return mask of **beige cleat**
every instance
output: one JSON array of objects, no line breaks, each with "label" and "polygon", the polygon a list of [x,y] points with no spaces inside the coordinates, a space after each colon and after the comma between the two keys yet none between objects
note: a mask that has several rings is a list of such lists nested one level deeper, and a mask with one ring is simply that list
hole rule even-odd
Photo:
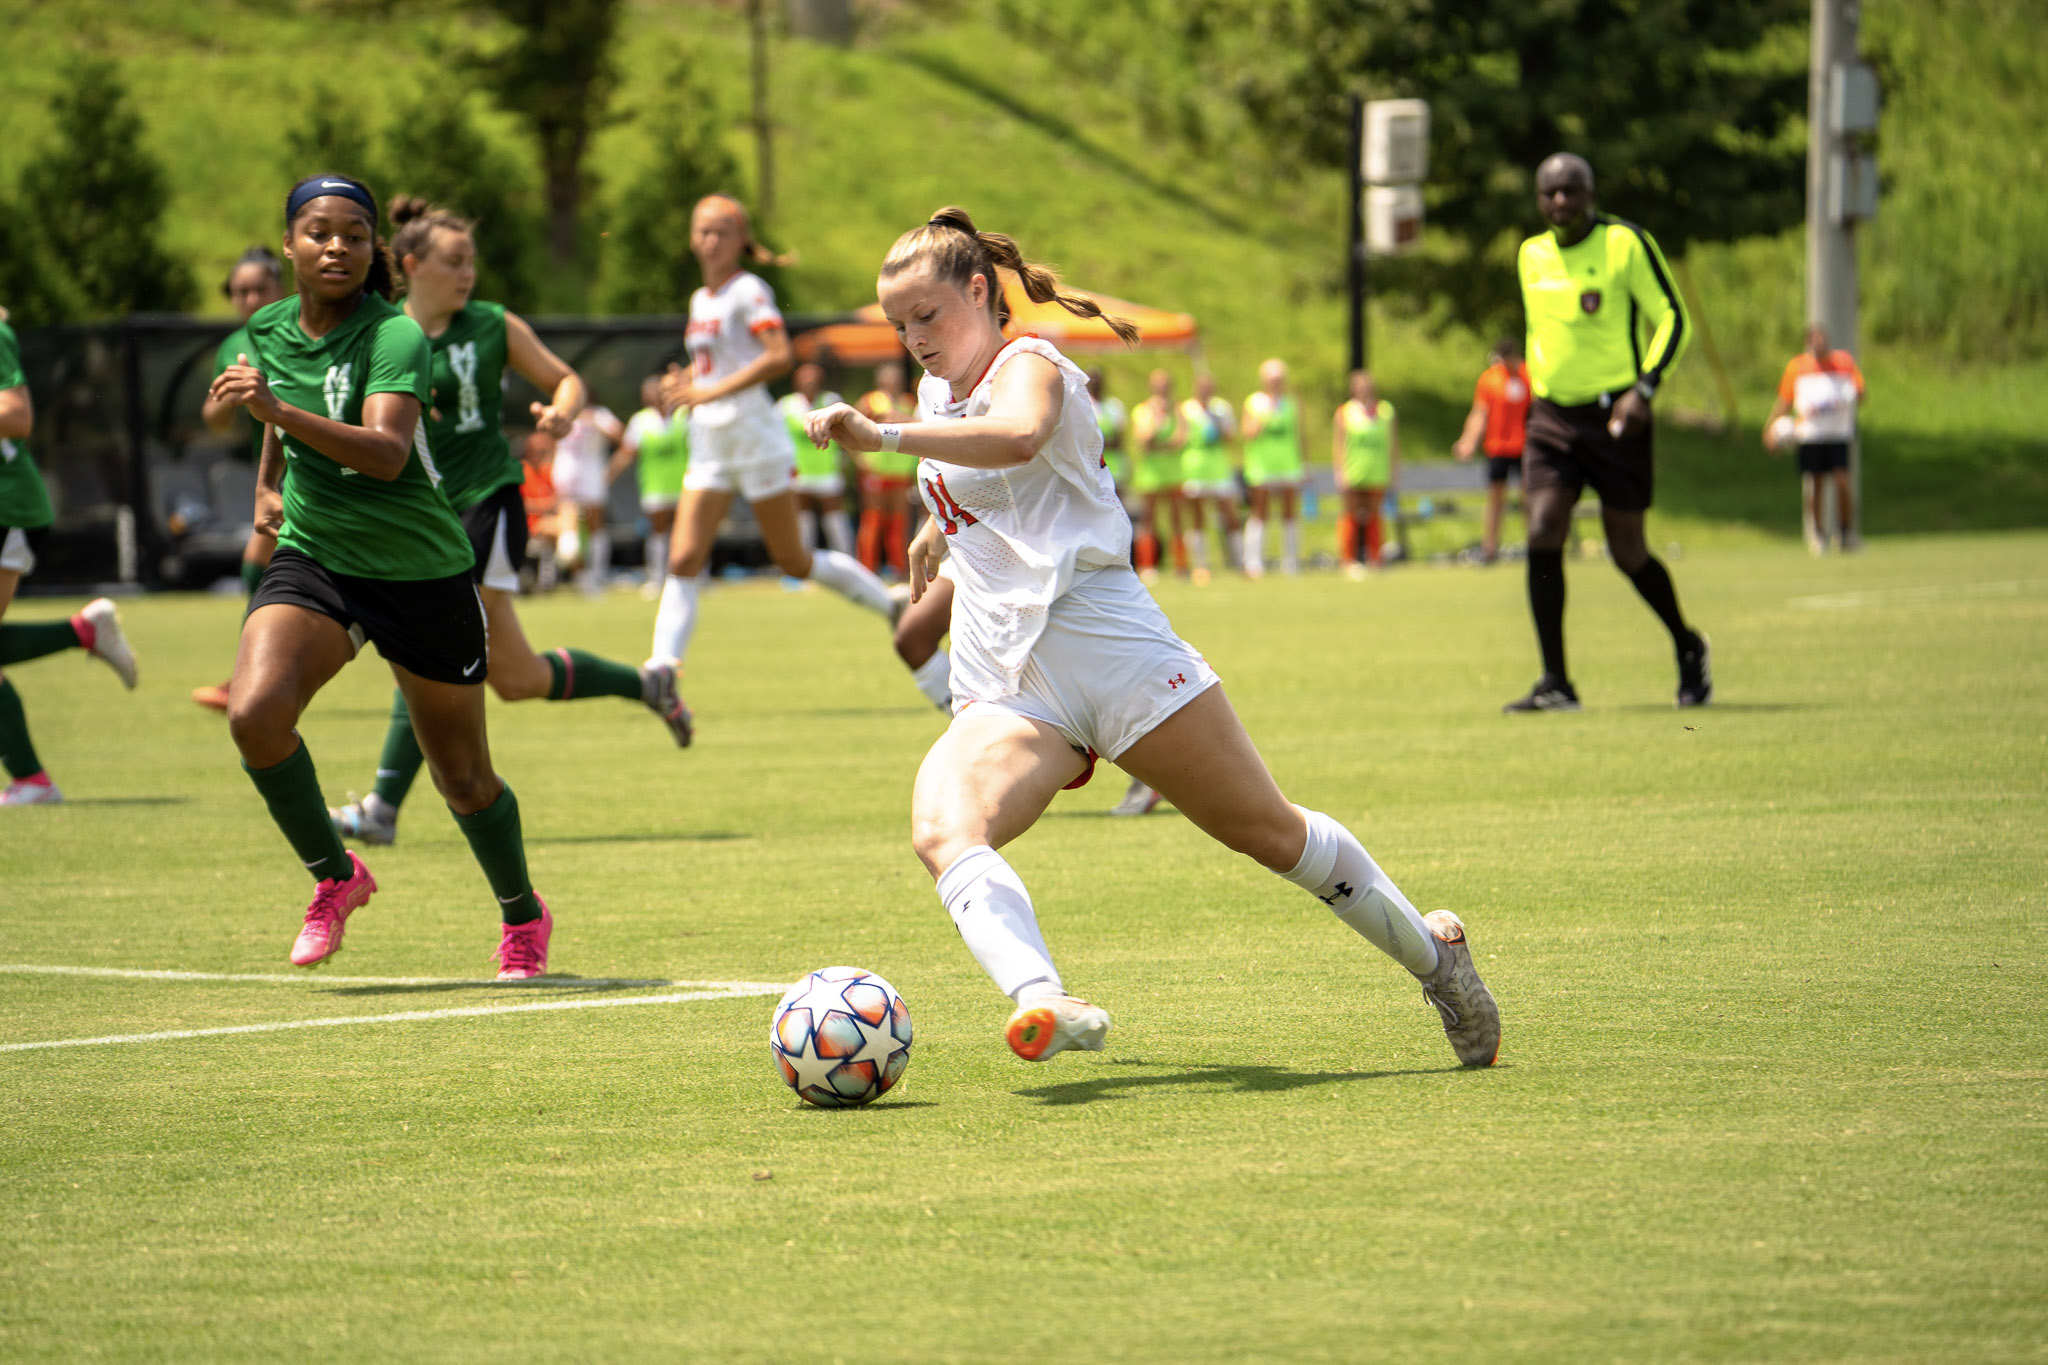
[{"label": "beige cleat", "polygon": [[1422,980],[1424,996],[1441,1014],[1445,1031],[1460,1061],[1468,1067],[1492,1066],[1497,1058],[1501,1034],[1499,1013],[1495,1000],[1474,967],[1462,922],[1453,911],[1439,910],[1422,917],[1436,938],[1439,960],[1436,969]]},{"label": "beige cleat", "polygon": [[1101,1052],[1111,1021],[1105,1010],[1071,996],[1039,997],[1029,1004],[1020,1005],[1006,1025],[1005,1038],[1011,1050],[1026,1061],[1041,1061],[1069,1048]]}]

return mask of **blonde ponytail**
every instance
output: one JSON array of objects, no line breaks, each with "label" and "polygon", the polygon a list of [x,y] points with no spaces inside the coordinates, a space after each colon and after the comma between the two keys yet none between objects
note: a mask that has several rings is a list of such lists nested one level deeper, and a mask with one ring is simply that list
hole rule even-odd
[{"label": "blonde ponytail", "polygon": [[989,288],[991,310],[999,326],[1007,326],[1011,319],[998,271],[1006,268],[1018,276],[1028,298],[1037,303],[1055,303],[1076,316],[1102,320],[1127,346],[1135,346],[1140,336],[1137,327],[1125,318],[1109,314],[1087,297],[1060,292],[1056,271],[1025,259],[1015,240],[1005,234],[979,231],[965,208],[948,205],[935,212],[925,224],[901,235],[885,258],[880,274],[885,280],[920,264],[928,264],[939,278],[965,289],[976,273],[982,275]]}]

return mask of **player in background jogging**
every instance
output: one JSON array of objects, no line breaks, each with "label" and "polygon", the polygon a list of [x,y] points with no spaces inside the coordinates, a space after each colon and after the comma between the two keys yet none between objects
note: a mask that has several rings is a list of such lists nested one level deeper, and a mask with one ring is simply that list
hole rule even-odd
[{"label": "player in background jogging", "polygon": [[[879,573],[886,569],[901,579],[907,570],[905,557],[910,536],[910,506],[916,461],[897,451],[876,451],[854,457],[861,472],[860,490],[862,507],[859,535],[859,558],[866,567]],[[904,424],[917,420],[916,400],[906,387],[904,366],[892,360],[875,369],[875,387],[855,405],[876,424]]]},{"label": "player in background jogging", "polygon": [[813,410],[841,401],[840,394],[824,389],[825,372],[821,365],[807,362],[798,366],[793,375],[794,390],[776,402],[790,435],[796,464],[795,484],[800,532],[804,546],[816,547],[821,524],[825,546],[845,555],[856,549],[851,519],[845,507],[844,453],[835,445],[819,451],[805,436],[804,421]]},{"label": "player in background jogging", "polygon": [[[618,697],[640,702],[666,721],[679,746],[689,743],[689,714],[676,693],[673,669],[661,666],[638,669],[568,647],[537,654],[526,639],[515,605],[528,528],[521,490],[524,472],[502,428],[503,381],[508,368],[548,397],[530,405],[536,429],[559,440],[586,399],[584,381],[538,339],[528,322],[501,304],[475,300],[476,251],[470,222],[416,197],[398,196],[391,205],[391,221],[398,226],[390,247],[402,273],[405,313],[426,335],[432,352],[433,394],[424,429],[443,493],[462,521],[472,553],[470,572],[479,588],[488,623],[488,683],[507,702]],[[371,793],[330,813],[341,836],[383,846],[395,840],[397,816],[424,759],[403,688],[393,693],[391,718]]]},{"label": "player in background jogging", "polygon": [[1231,404],[1217,396],[1213,377],[1204,371],[1194,378],[1194,394],[1180,405],[1187,441],[1183,449],[1180,492],[1188,516],[1184,538],[1193,563],[1193,580],[1198,587],[1210,581],[1205,508],[1213,509],[1225,567],[1242,563],[1236,509],[1238,488],[1232,455],[1237,437],[1236,414]]},{"label": "player in background jogging", "polygon": [[[222,292],[235,308],[240,325],[217,348],[213,373],[215,377],[247,350],[246,322],[259,309],[284,296],[281,261],[267,246],[255,245],[243,253],[222,284]],[[275,548],[274,539],[252,529],[244,548],[240,571],[246,595],[253,592]],[[238,410],[235,405],[218,403],[209,398],[202,404],[202,420],[210,431],[222,435],[232,428]],[[191,692],[192,701],[215,711],[226,712],[230,681],[199,687]],[[259,462],[264,434],[259,424],[252,429],[251,461]]]},{"label": "player in background jogging", "polygon": [[661,393],[661,375],[644,378],[640,391],[642,406],[628,421],[608,476],[613,481],[635,466],[641,512],[648,518],[650,529],[644,548],[647,581],[644,594],[650,598],[658,596],[670,542],[670,537],[689,455],[687,413],[671,411]]},{"label": "player in background jogging", "polygon": [[1287,365],[1277,358],[1261,363],[1260,388],[1243,402],[1244,472],[1252,508],[1245,524],[1243,559],[1245,575],[1256,579],[1264,573],[1264,533],[1275,504],[1283,524],[1281,572],[1298,575],[1300,567],[1299,497],[1307,462],[1307,430],[1294,395],[1288,391]]},{"label": "player in background jogging", "polygon": [[1156,581],[1160,557],[1160,511],[1164,509],[1170,537],[1170,551],[1175,570],[1185,576],[1188,568],[1180,492],[1182,480],[1182,455],[1187,439],[1187,426],[1179,405],[1174,401],[1172,375],[1164,369],[1155,369],[1148,378],[1148,397],[1131,412],[1131,438],[1134,468],[1132,490],[1140,500],[1139,520],[1134,543],[1137,570],[1144,582]]},{"label": "player in background jogging", "polygon": [[[1178,638],[1130,566],[1131,526],[1107,474],[1083,374],[1050,344],[1032,336],[1006,341],[998,269],[1014,271],[1031,299],[1099,318],[1094,302],[1060,293],[1055,275],[1023,258],[1010,237],[977,231],[965,210],[950,206],[899,238],[884,260],[877,289],[884,312],[926,374],[920,394],[924,420],[912,427],[878,426],[845,404],[812,415],[809,434],[859,450],[895,446],[920,455],[919,481],[931,518],[912,544],[912,593],[919,596],[942,559],[953,563],[955,716],[922,764],[913,794],[912,841],[969,951],[1014,1005],[1004,1036],[1016,1055],[1037,1062],[1068,1048],[1101,1049],[1111,1021],[1104,1010],[1068,993],[1040,931],[1029,892],[997,849],[1031,828],[1059,790],[1086,782],[1100,754],[1161,790],[1195,826],[1318,897],[1345,923],[1420,979],[1462,1062],[1491,1065],[1499,1047],[1498,1011],[1472,966],[1461,922],[1447,910],[1422,917],[1350,833],[1327,816],[1287,803],[1200,654]],[[1129,342],[1136,329],[1114,317],[1107,322]]]},{"label": "player in background jogging", "polygon": [[1459,461],[1469,461],[1482,449],[1486,457],[1488,484],[1481,545],[1481,562],[1491,564],[1497,560],[1507,483],[1511,475],[1519,484],[1521,479],[1527,415],[1532,396],[1519,342],[1507,337],[1494,344],[1487,367],[1476,384],[1473,404],[1453,451]]},{"label": "player in background jogging", "polygon": [[1127,447],[1129,428],[1129,412],[1123,401],[1107,392],[1105,372],[1098,366],[1087,371],[1088,389],[1098,428],[1103,438],[1105,465],[1120,493],[1130,487],[1131,473]]},{"label": "player in background jogging", "polygon": [[46,489],[26,442],[33,430],[34,412],[15,334],[8,325],[6,308],[0,308],[0,761],[10,780],[0,792],[0,807],[62,802],[62,792],[49,777],[31,740],[20,696],[4,668],[77,647],[107,662],[129,690],[136,686],[137,665],[120,629],[114,604],[107,598],[96,599],[67,620],[15,623],[5,620],[20,580],[35,569],[35,551],[55,519]]},{"label": "player in background jogging", "polygon": [[1780,420],[1792,416],[1790,439],[1796,446],[1802,485],[1803,518],[1808,549],[1817,556],[1827,549],[1826,494],[1830,486],[1834,489],[1838,548],[1845,552],[1859,548],[1849,464],[1849,449],[1855,437],[1858,410],[1864,397],[1864,379],[1853,356],[1845,350],[1831,349],[1827,327],[1816,322],[1807,329],[1807,349],[1789,361],[1782,375],[1777,396],[1764,427],[1766,449],[1777,453],[1784,443]]},{"label": "player in background jogging", "polygon": [[[341,949],[347,920],[377,889],[369,868],[343,845],[323,800],[313,761],[296,727],[315,696],[370,641],[388,664],[403,695],[433,778],[488,881],[504,924],[497,952],[501,979],[537,977],[546,970],[552,918],[528,878],[517,800],[491,766],[483,702],[488,656],[486,613],[472,576],[476,555],[442,486],[423,425],[435,382],[435,355],[419,324],[394,305],[395,267],[377,232],[378,206],[368,187],[342,175],[301,180],[286,197],[284,244],[300,293],[261,309],[248,323],[251,350],[214,380],[211,397],[244,405],[269,428],[258,476],[255,525],[277,535],[278,548],[249,605],[234,676],[228,723],[245,769],[316,887],[290,960],[310,967]],[[461,395],[442,397],[444,419],[460,423],[467,411]]]},{"label": "player in background jogging", "polygon": [[[1382,509],[1389,490],[1395,486],[1400,464],[1399,434],[1394,406],[1379,396],[1370,372],[1356,369],[1349,377],[1349,398],[1335,412],[1332,425],[1332,460],[1335,486],[1344,504],[1338,528],[1339,557],[1348,575],[1357,578],[1382,566]],[[1360,560],[1361,539],[1364,557]]]},{"label": "player in background jogging", "polygon": [[560,503],[557,549],[563,572],[574,572],[579,590],[592,595],[602,593],[610,568],[609,503],[613,447],[623,439],[624,427],[614,413],[601,405],[587,404],[578,411],[565,432],[554,434],[557,443],[552,473]]},{"label": "player in background jogging", "polygon": [[789,434],[767,393],[766,382],[789,371],[793,358],[789,336],[768,284],[742,267],[742,259],[774,260],[752,237],[746,210],[730,196],[711,195],[698,202],[690,220],[690,242],[706,283],[691,295],[686,340],[692,363],[688,373],[672,367],[664,379],[664,395],[672,405],[688,407],[691,453],[666,580],[654,628],[650,662],[680,665],[688,649],[717,528],[736,494],[750,502],[767,549],[784,574],[815,581],[892,622],[897,608],[885,584],[850,555],[830,548],[814,550],[804,543],[796,512],[794,453]]}]

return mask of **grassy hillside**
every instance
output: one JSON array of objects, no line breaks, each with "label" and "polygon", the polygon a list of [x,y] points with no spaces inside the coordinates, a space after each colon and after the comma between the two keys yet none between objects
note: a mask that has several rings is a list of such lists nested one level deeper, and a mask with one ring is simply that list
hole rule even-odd
[{"label": "grassy hillside", "polygon": [[[793,307],[837,309],[871,298],[873,266],[888,241],[941,203],[961,201],[1087,286],[1196,314],[1225,392],[1245,391],[1262,356],[1287,356],[1316,401],[1336,396],[1343,362],[1341,179],[1277,186],[1250,164],[1242,129],[1208,135],[1206,158],[1175,132],[1176,109],[1193,97],[1160,86],[1172,76],[1138,60],[1119,70],[1087,68],[997,22],[993,4],[884,7],[852,52],[778,39],[773,71],[778,207],[770,240],[802,257],[785,290]],[[1978,311],[1941,331],[1922,316],[1944,298],[2027,298],[2033,206],[2002,192],[2012,157],[2041,156],[2011,130],[2048,114],[2041,84],[2024,79],[2026,35],[2043,25],[2016,0],[1922,6],[1884,0],[1870,6],[1869,31],[1898,75],[1884,134],[1889,198],[1864,250],[1871,307],[1869,444],[1874,526],[2037,524],[2048,520],[2048,402],[2013,359],[2032,345],[2041,319],[2016,303],[2009,317]],[[377,18],[314,3],[83,0],[13,9],[7,99],[0,102],[0,185],[9,184],[44,133],[43,102],[69,53],[88,43],[120,59],[174,184],[169,241],[209,285],[246,243],[274,235],[278,198],[291,178],[286,131],[326,99],[322,83],[345,71],[345,98],[375,111],[450,83],[432,55],[463,19],[426,6]],[[1680,510],[1792,530],[1785,473],[1764,463],[1753,436],[1802,321],[1798,234],[1692,253],[1702,312],[1741,395],[1742,430],[1727,439],[1678,436],[1667,492]],[[682,52],[717,101],[735,155],[750,168],[743,20],[731,6],[638,0],[624,29],[619,119],[596,139],[594,227],[652,157],[636,117]],[[1441,456],[1455,432],[1483,340],[1376,314],[1374,367],[1407,416],[1410,456]],[[1666,407],[1707,413],[1721,406],[1702,349],[1694,348]],[[531,161],[513,122],[475,102],[490,134]],[[1112,365],[1112,384],[1133,395],[1153,356]],[[1978,233],[1953,233],[1930,205],[1970,208]]]}]

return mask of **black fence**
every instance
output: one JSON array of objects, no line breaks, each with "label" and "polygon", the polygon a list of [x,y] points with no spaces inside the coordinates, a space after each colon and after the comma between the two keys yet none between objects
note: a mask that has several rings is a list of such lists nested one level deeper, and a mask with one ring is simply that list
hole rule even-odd
[{"label": "black fence", "polygon": [[[199,416],[217,350],[232,322],[140,314],[113,324],[21,329],[22,358],[37,417],[29,445],[48,485],[56,520],[25,590],[54,592],[118,582],[153,587],[200,587],[234,571],[250,528],[254,491],[253,436],[245,413],[226,435],[209,432]],[[682,358],[683,316],[661,315],[614,319],[530,319],[544,341],[583,376],[594,399],[625,419],[638,407],[642,379]],[[631,563],[639,512],[635,487],[623,478],[614,488],[611,521]],[[519,376],[508,373],[504,414],[514,445],[530,431],[527,406],[541,396]],[[792,335],[844,318],[791,317]],[[750,527],[741,500],[730,534],[743,541]]]}]

